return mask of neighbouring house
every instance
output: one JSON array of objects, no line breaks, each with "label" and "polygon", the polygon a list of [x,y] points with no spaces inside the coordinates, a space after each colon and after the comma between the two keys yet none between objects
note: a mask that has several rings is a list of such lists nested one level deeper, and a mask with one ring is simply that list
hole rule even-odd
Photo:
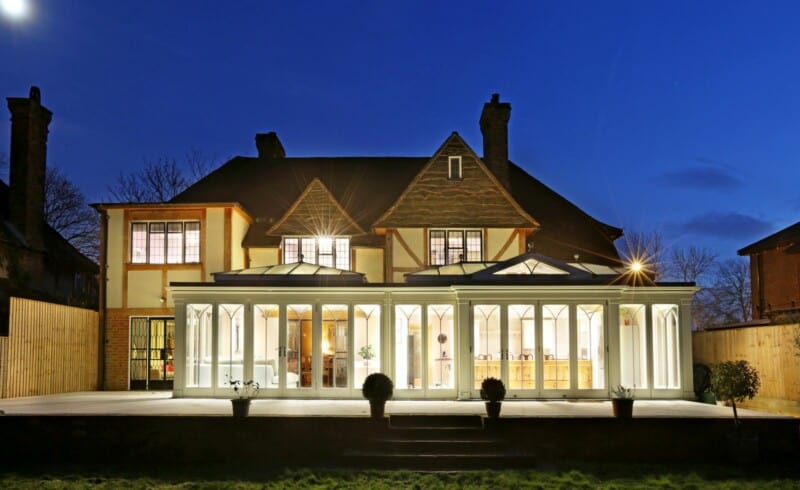
[{"label": "neighbouring house", "polygon": [[235,157],[167,203],[148,204],[106,203],[95,205],[103,217],[103,302],[106,389],[171,388],[175,396],[229,397],[231,379],[253,379],[261,385],[260,397],[359,398],[362,381],[370,372],[383,371],[395,381],[395,398],[478,399],[481,381],[490,375],[505,380],[509,398],[607,398],[616,384],[634,387],[641,398],[693,398],[690,306],[694,284],[653,284],[645,275],[624,269],[614,243],[623,231],[596,220],[508,159],[508,123],[512,106],[495,94],[482,110],[483,158],[454,131],[432,154],[422,157],[288,157],[276,133],[256,134],[257,157]]},{"label": "neighbouring house", "polygon": [[28,98],[7,98],[8,106],[11,113],[11,127],[9,173],[9,186],[0,181],[0,335],[8,335],[9,297],[14,296],[62,304],[96,309],[98,304],[98,265],[75,249],[68,241],[46,223],[44,216],[46,159],[48,127],[52,117],[51,111],[41,105],[39,88],[32,87]]},{"label": "neighbouring house", "polygon": [[781,317],[788,319],[800,317],[800,221],[739,250],[739,256],[749,256],[750,261],[752,310],[754,319],[775,319]]}]

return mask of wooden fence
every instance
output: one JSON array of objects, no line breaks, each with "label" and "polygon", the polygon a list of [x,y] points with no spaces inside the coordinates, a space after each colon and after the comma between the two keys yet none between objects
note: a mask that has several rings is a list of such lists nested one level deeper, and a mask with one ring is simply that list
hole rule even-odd
[{"label": "wooden fence", "polygon": [[99,338],[98,313],[90,310],[18,298],[11,298],[8,336],[0,339],[0,395],[4,398],[82,391],[98,390],[98,350]]},{"label": "wooden fence", "polygon": [[800,330],[800,325],[757,326],[693,332],[693,348],[694,362],[710,364],[727,360],[746,360],[756,368],[760,376],[761,386],[759,393],[753,400],[745,401],[742,406],[778,413],[793,415],[800,415],[800,357],[793,341],[794,337]]}]

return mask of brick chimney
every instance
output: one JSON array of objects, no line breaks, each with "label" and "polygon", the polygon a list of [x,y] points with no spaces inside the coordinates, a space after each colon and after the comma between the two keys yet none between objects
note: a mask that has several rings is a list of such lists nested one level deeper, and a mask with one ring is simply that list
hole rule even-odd
[{"label": "brick chimney", "polygon": [[484,162],[491,170],[502,185],[509,189],[508,162],[508,122],[510,118],[511,106],[508,102],[499,102],[500,95],[496,93],[491,96],[491,102],[485,103],[480,119],[480,128],[483,136]]},{"label": "brick chimney", "polygon": [[31,86],[29,98],[7,98],[8,107],[11,113],[10,173],[10,199],[9,208],[10,220],[24,237],[31,248],[43,249],[44,206],[44,194],[48,127],[53,113],[42,105],[39,87]]},{"label": "brick chimney", "polygon": [[276,133],[277,132],[257,133],[255,139],[259,158],[270,160],[285,158],[285,151]]}]

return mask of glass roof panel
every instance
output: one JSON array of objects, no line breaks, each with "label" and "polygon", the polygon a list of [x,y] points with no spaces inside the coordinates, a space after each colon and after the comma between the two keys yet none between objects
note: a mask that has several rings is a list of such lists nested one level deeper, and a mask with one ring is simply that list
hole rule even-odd
[{"label": "glass roof panel", "polygon": [[570,266],[580,269],[586,270],[596,275],[617,275],[624,272],[615,269],[609,266],[597,264],[585,263],[569,263]]},{"label": "glass roof panel", "polygon": [[505,269],[495,272],[496,275],[569,275],[569,272],[563,270],[535,259],[529,258]]},{"label": "glass roof panel", "polygon": [[408,276],[428,276],[432,275],[437,276],[455,276],[470,275],[495,265],[495,262],[460,262],[462,263],[451,264],[431,267],[423,270],[408,274]]}]

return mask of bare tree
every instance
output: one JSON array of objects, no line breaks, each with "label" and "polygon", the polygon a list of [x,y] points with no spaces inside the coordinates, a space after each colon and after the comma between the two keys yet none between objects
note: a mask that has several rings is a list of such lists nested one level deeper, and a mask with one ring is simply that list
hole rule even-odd
[{"label": "bare tree", "polygon": [[83,194],[73,183],[69,181],[60,169],[56,167],[47,167],[45,177],[45,191],[44,216],[47,223],[84,255],[97,261],[99,254],[99,220],[96,212],[89,207]]},{"label": "bare tree", "polygon": [[114,184],[108,187],[113,200],[120,202],[142,203],[147,202],[167,202],[184,190],[195,181],[206,175],[213,166],[213,160],[206,158],[198,149],[191,149],[185,156],[185,166],[180,166],[175,158],[163,157],[145,163],[144,168],[139,171],[128,174],[120,174]]},{"label": "bare tree", "polygon": [[684,282],[698,282],[700,278],[710,272],[716,261],[717,254],[704,247],[697,247],[692,245],[687,249],[676,247],[672,248],[670,254],[670,261],[666,267],[669,275]]},{"label": "bare tree", "polygon": [[113,199],[122,202],[164,202],[169,200],[187,187],[187,181],[175,160],[163,157],[155,161],[147,162],[141,171],[130,174],[120,174],[115,184],[109,187]]},{"label": "bare tree", "polygon": [[716,304],[716,297],[707,286],[711,286],[705,281],[714,279],[710,277],[715,270],[717,255],[709,249],[692,245],[687,249],[676,246],[671,249],[668,262],[665,266],[666,274],[673,279],[685,282],[693,282],[703,288],[694,295],[692,302],[692,315],[695,328],[703,328],[716,324],[718,311]]},{"label": "bare tree", "polygon": [[737,258],[735,259],[728,259],[718,264],[713,271],[714,282],[711,286],[703,289],[696,294],[692,306],[693,317],[696,325],[703,328],[743,322],[751,319],[751,295],[749,262],[747,258]]},{"label": "bare tree", "polygon": [[665,260],[665,253],[662,236],[657,230],[652,232],[633,232],[625,234],[623,245],[621,250],[624,260],[631,263],[638,262],[642,265],[644,271],[651,275],[653,280],[657,280],[664,272]]},{"label": "bare tree", "polygon": [[190,185],[196,182],[210,173],[216,164],[215,159],[207,157],[199,150],[195,148],[191,148],[185,155],[185,159],[188,169],[189,174],[188,177]]},{"label": "bare tree", "polygon": [[751,320],[751,293],[749,259],[745,258],[726,259],[720,263],[717,269],[716,280],[713,288],[717,293],[721,308],[733,322]]}]

